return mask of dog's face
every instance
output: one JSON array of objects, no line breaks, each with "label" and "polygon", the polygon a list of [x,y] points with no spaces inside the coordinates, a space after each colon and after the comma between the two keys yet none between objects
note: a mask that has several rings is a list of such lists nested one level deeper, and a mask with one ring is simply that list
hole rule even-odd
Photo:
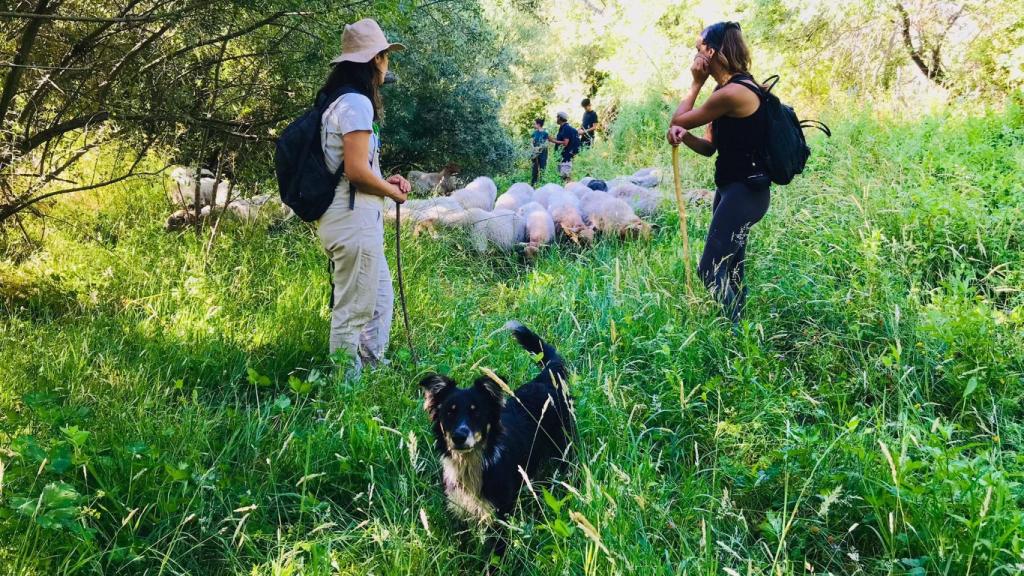
[{"label": "dog's face", "polygon": [[433,374],[423,379],[420,384],[425,393],[425,408],[431,418],[438,448],[444,453],[465,452],[484,448],[492,437],[497,434],[500,426],[500,416],[504,401],[503,393],[497,383],[486,377],[479,377],[471,388],[459,388],[453,380],[444,376]]}]

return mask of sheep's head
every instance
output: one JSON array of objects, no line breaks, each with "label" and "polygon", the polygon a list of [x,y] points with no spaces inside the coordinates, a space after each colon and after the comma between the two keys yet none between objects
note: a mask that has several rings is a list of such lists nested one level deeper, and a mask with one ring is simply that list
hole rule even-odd
[{"label": "sheep's head", "polygon": [[435,220],[424,220],[426,221],[417,222],[413,229],[413,238],[419,237],[422,234],[427,234],[431,239],[435,239],[439,238],[440,234],[437,229]]},{"label": "sheep's head", "polygon": [[541,248],[539,245],[533,244],[527,244],[524,249],[524,254],[527,260],[533,261],[539,256]]},{"label": "sheep's head", "polygon": [[589,245],[593,243],[595,239],[595,231],[594,227],[584,225],[577,233],[578,240],[577,241],[578,244]]},{"label": "sheep's head", "polygon": [[167,219],[164,227],[167,232],[178,231],[183,229],[195,221],[195,218],[192,212],[188,210],[182,209],[171,214]]},{"label": "sheep's head", "polygon": [[652,230],[651,225],[639,219],[619,229],[620,231],[620,237],[623,239],[638,238],[646,240],[651,237]]}]

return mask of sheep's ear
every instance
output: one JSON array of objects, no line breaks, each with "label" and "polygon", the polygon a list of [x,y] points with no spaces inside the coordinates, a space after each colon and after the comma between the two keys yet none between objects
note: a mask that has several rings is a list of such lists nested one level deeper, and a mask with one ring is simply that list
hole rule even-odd
[{"label": "sheep's ear", "polygon": [[493,379],[487,376],[479,376],[474,383],[474,387],[489,395],[500,406],[504,406],[506,397],[501,385]]},{"label": "sheep's ear", "polygon": [[448,377],[437,374],[430,374],[420,381],[419,386],[424,389],[425,397],[424,409],[428,412],[432,413],[437,404],[456,387],[456,383]]}]

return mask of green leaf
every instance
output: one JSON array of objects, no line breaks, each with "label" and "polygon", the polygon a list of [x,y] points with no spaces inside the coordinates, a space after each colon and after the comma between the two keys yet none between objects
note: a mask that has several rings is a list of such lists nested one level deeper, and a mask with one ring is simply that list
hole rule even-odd
[{"label": "green leaf", "polygon": [[52,472],[59,475],[70,469],[73,463],[71,450],[64,442],[50,450],[48,458],[49,462],[47,469]]},{"label": "green leaf", "polygon": [[34,392],[30,393],[27,393],[22,396],[22,400],[28,408],[37,411],[41,409],[50,407],[56,404],[57,398],[52,393],[46,392]]},{"label": "green leaf", "polygon": [[553,496],[546,488],[542,488],[543,498],[545,502],[556,514],[560,512],[562,507],[562,503]]},{"label": "green leaf", "polygon": [[275,401],[273,405],[273,412],[286,412],[290,408],[292,403],[290,398],[288,396],[281,394]]},{"label": "green leaf", "polygon": [[136,440],[138,441],[131,442],[126,445],[126,449],[131,455],[137,456],[145,454],[149,449],[148,445],[144,442],[140,440]]},{"label": "green leaf", "polygon": [[15,497],[11,499],[10,507],[17,513],[28,518],[35,516],[38,511],[40,502],[38,498]]},{"label": "green leaf", "polygon": [[312,382],[304,381],[293,375],[289,377],[288,384],[291,391],[297,395],[308,395],[312,390],[313,386]]},{"label": "green leaf", "polygon": [[69,427],[63,427],[61,430],[64,435],[72,444],[76,450],[81,450],[90,436],[90,432],[79,429],[77,426],[71,426]]},{"label": "green leaf", "polygon": [[189,469],[189,465],[186,463],[179,463],[175,466],[171,466],[170,464],[165,464],[165,470],[172,480],[172,481],[181,482],[186,481],[190,478]]},{"label": "green leaf", "polygon": [[270,386],[271,382],[270,378],[257,372],[254,368],[247,368],[247,377],[249,384],[258,387],[265,387]]},{"label": "green leaf", "polygon": [[46,451],[40,446],[34,436],[28,435],[20,436],[14,440],[11,446],[12,451],[19,455],[27,461],[38,464],[44,461],[47,457]]},{"label": "green leaf", "polygon": [[972,394],[977,390],[978,384],[977,378],[972,376],[969,380],[964,391],[963,396],[964,399],[968,398]]},{"label": "green leaf", "polygon": [[563,519],[557,518],[550,526],[552,532],[556,535],[562,538],[567,538],[571,536],[572,532],[570,527],[565,523]]}]

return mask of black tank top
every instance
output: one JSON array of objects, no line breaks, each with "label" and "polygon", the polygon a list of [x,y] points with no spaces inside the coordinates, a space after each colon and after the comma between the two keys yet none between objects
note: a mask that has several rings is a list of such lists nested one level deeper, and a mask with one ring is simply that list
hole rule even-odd
[{"label": "black tank top", "polygon": [[[718,154],[716,160],[715,180],[717,187],[738,181],[745,181],[750,178],[764,173],[764,169],[758,160],[756,152],[764,148],[765,132],[763,106],[759,104],[758,109],[749,116],[741,118],[723,116],[713,121],[712,127],[714,140]],[[745,74],[736,74],[724,85],[717,87],[716,91],[729,84],[738,83],[746,87],[760,96],[751,84],[756,84],[752,76]]]}]

